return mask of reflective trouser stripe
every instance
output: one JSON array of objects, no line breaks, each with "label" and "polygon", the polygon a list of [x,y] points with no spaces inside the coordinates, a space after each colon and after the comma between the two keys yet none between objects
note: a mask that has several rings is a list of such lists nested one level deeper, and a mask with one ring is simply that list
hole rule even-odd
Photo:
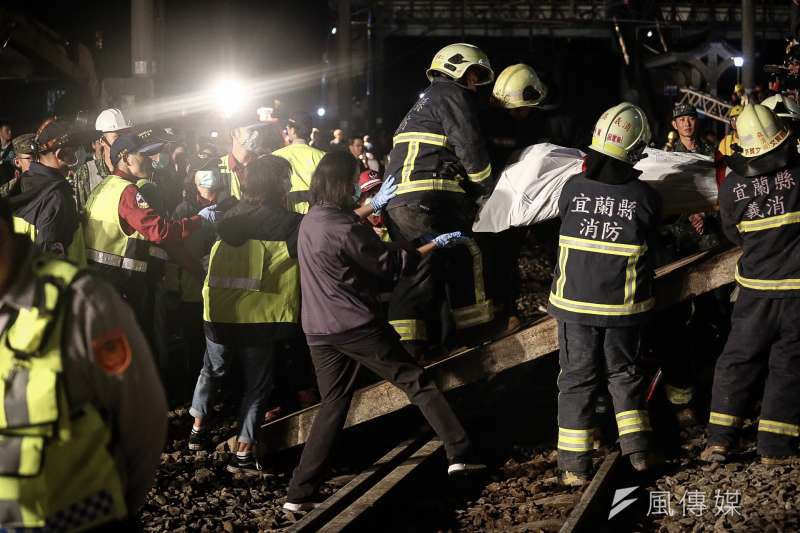
[{"label": "reflective trouser stripe", "polygon": [[619,435],[622,436],[633,433],[647,431],[651,431],[651,429],[648,412],[644,410],[631,410],[622,412],[616,414],[616,418]]},{"label": "reflective trouser stripe", "polygon": [[393,146],[403,142],[412,143],[412,142],[429,144],[442,147],[446,146],[447,138],[445,135],[423,132],[404,132],[393,137]]},{"label": "reflective trouser stripe", "polygon": [[44,443],[44,438],[39,436],[0,435],[0,475],[23,476],[34,476],[40,472]]},{"label": "reflective trouser stripe", "polygon": [[561,297],[551,292],[549,300],[551,304],[562,309],[573,312],[578,313],[601,315],[610,315],[619,316],[635,314],[650,310],[654,307],[655,301],[653,297],[641,302],[630,304],[600,304],[573,300]]},{"label": "reflective trouser stripe", "polygon": [[87,260],[88,259],[94,262],[128,270],[139,272],[147,272],[147,262],[124,257],[109,253],[90,249],[86,249]]},{"label": "reflective trouser stripe", "polygon": [[468,173],[468,177],[472,182],[479,183],[487,179],[491,175],[492,169],[491,164],[488,164],[484,169],[476,173]]},{"label": "reflective trouser stripe", "polygon": [[587,452],[594,450],[594,429],[582,430],[563,428],[559,427],[557,448],[561,450],[577,452]]},{"label": "reflective trouser stripe", "polygon": [[232,289],[251,290],[256,291],[261,288],[261,280],[248,278],[232,277],[228,277],[209,275],[208,278],[208,286],[214,288]]},{"label": "reflective trouser stripe", "polygon": [[427,340],[427,331],[425,322],[422,320],[416,320],[411,319],[407,320],[393,320],[388,323],[393,327],[400,337],[400,341],[422,341]]},{"label": "reflective trouser stripe", "polygon": [[769,420],[760,419],[758,425],[758,431],[763,432],[768,432],[783,435],[794,437],[800,436],[800,426],[793,424]]},{"label": "reflective trouser stripe", "polygon": [[800,223],[800,212],[791,212],[782,215],[769,217],[761,219],[740,222],[736,226],[740,233],[758,231],[780,227],[786,225]]},{"label": "reflective trouser stripe", "polygon": [[693,394],[693,387],[681,388],[666,384],[665,389],[666,395],[669,402],[674,405],[683,405],[687,404],[692,400]]},{"label": "reflective trouser stripe", "polygon": [[492,320],[494,316],[494,309],[491,301],[486,300],[478,304],[459,308],[452,310],[455,323],[457,329],[463,329],[486,323]]},{"label": "reflective trouser stripe", "polygon": [[405,166],[403,171],[404,181],[397,186],[397,194],[403,194],[424,191],[436,191],[445,192],[464,193],[464,189],[456,181],[447,179],[432,179],[408,181],[408,177],[406,177],[406,170],[408,170],[408,176],[410,176],[412,167]]},{"label": "reflective trouser stripe", "polygon": [[792,279],[787,279],[765,280],[749,278],[740,275],[738,266],[737,264],[735,272],[735,278],[738,283],[744,287],[757,290],[773,291],[784,290],[800,290],[800,279],[796,278]]},{"label": "reflective trouser stripe", "polygon": [[711,411],[709,418],[709,424],[713,424],[721,426],[738,428],[743,426],[743,418],[735,416]]}]

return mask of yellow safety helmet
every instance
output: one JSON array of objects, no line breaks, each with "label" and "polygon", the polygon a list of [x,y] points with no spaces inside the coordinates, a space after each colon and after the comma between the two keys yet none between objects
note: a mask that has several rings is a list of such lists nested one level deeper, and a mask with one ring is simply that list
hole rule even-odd
[{"label": "yellow safety helmet", "polygon": [[745,95],[745,89],[743,84],[741,83],[736,83],[734,87],[734,94],[741,96]]},{"label": "yellow safety helmet", "polygon": [[734,118],[741,114],[743,107],[742,105],[735,105],[730,108],[730,109],[727,115],[729,119]]},{"label": "yellow safety helmet", "polygon": [[742,150],[742,155],[749,158],[761,156],[779,147],[789,136],[790,131],[787,125],[769,108],[760,104],[747,104],[737,119],[737,131],[739,138],[739,145]]},{"label": "yellow safety helmet", "polygon": [[521,107],[536,107],[547,95],[547,88],[541,81],[533,68],[524,64],[517,64],[505,68],[496,79],[492,94],[507,110]]},{"label": "yellow safety helmet", "polygon": [[651,132],[647,118],[643,110],[639,107],[628,102],[624,102],[611,108],[601,115],[594,128],[589,148],[593,150],[630,164],[634,164],[640,159],[645,147],[649,144],[651,137]]},{"label": "yellow safety helmet", "polygon": [[455,79],[461,78],[471,66],[478,67],[479,75],[478,85],[484,85],[492,82],[494,78],[494,73],[491,67],[488,56],[476,46],[464,43],[457,43],[446,46],[436,53],[426,74],[429,80],[433,79],[433,72],[439,72]]}]

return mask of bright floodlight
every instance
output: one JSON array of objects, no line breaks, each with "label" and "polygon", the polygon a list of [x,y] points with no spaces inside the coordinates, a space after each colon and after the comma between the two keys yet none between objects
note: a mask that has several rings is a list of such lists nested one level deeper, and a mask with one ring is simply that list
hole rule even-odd
[{"label": "bright floodlight", "polygon": [[732,57],[733,62],[735,67],[742,67],[744,63],[744,58],[739,56],[735,56],[737,57]]},{"label": "bright floodlight", "polygon": [[326,109],[323,107],[319,107],[316,112],[319,117],[324,117],[326,113]]},{"label": "bright floodlight", "polygon": [[211,131],[210,133],[210,137],[213,138],[217,138],[219,135],[220,134],[216,131]]},{"label": "bright floodlight", "polygon": [[332,27],[331,31],[331,35],[335,35],[337,33],[337,29],[336,27]]},{"label": "bright floodlight", "polygon": [[214,83],[212,87],[212,96],[215,106],[221,115],[226,118],[235,114],[240,108],[244,102],[246,94],[242,82],[232,78],[221,78]]},{"label": "bright floodlight", "polygon": [[652,30],[648,30],[646,34],[647,37],[650,38],[654,35],[653,34]]},{"label": "bright floodlight", "polygon": [[423,98],[425,94],[424,92],[420,92],[418,96],[419,98]]}]

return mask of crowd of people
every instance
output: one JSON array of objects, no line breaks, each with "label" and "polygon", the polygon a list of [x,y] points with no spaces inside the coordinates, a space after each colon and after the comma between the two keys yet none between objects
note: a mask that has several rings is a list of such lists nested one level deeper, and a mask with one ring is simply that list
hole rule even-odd
[{"label": "crowd of people", "polygon": [[[285,509],[303,512],[316,506],[336,435],[343,427],[361,366],[405,391],[445,444],[451,476],[484,469],[464,428],[422,365],[456,346],[506,335],[521,326],[513,306],[518,292],[516,261],[527,232],[517,228],[498,234],[472,234],[472,224],[499,171],[514,159],[507,146],[493,151],[480,128],[476,88],[493,83],[493,109],[523,127],[548,93],[533,68],[518,63],[496,75],[484,51],[462,42],[439,50],[426,73],[430,84],[397,127],[388,154],[380,154],[368,135],[349,137],[339,128],[326,143],[306,111],[232,128],[225,148],[211,143],[188,147],[172,130],[133,124],[119,108],[104,109],[89,133],[67,121],[49,118],[34,132],[12,137],[9,125],[0,125],[0,164],[6,168],[0,194],[0,362],[6,401],[0,408],[0,435],[6,450],[0,478],[15,497],[0,500],[2,527],[90,527],[127,522],[143,502],[165,438],[167,401],[178,402],[192,385],[188,449],[208,449],[213,403],[241,396],[237,442],[227,470],[255,476],[264,471],[255,452],[260,425],[293,407],[321,404],[288,492]],[[633,167],[653,140],[646,112],[627,101],[608,109],[596,122],[582,172],[566,182],[558,200],[561,223],[548,311],[559,323],[558,461],[563,484],[582,485],[592,476],[598,397],[610,396],[622,452],[638,471],[658,465],[639,362],[645,341],[659,336],[667,397],[683,423],[696,423],[690,349],[679,331],[704,304],[731,333],[716,366],[704,461],[726,461],[757,392],[759,371],[768,368],[758,431],[761,462],[780,465],[795,460],[800,417],[793,394],[798,384],[796,304],[800,288],[796,134],[797,102],[789,92],[759,104],[744,102],[731,110],[731,133],[715,149],[698,133],[695,108],[676,105],[667,150],[712,156],[730,173],[720,182],[719,213],[689,213],[670,219],[662,216],[662,200]],[[742,246],[732,317],[730,289],[658,313],[659,332],[646,329],[656,312],[652,289],[653,268],[699,249],[723,246],[728,242]]]}]

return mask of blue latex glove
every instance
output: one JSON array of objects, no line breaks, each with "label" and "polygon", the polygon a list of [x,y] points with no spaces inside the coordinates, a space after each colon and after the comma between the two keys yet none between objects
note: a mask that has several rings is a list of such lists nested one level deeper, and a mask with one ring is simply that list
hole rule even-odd
[{"label": "blue latex glove", "polygon": [[205,221],[211,223],[216,223],[221,216],[222,216],[222,212],[218,210],[216,204],[212,204],[204,208],[198,212],[198,216],[199,216]]},{"label": "blue latex glove", "polygon": [[466,242],[468,239],[468,237],[463,236],[462,232],[456,231],[457,232],[446,233],[439,235],[431,240],[437,248],[447,248]]},{"label": "blue latex glove", "polygon": [[387,205],[390,200],[396,195],[397,185],[396,187],[394,177],[390,175],[383,182],[378,192],[370,199],[370,204],[374,212],[377,212]]}]

